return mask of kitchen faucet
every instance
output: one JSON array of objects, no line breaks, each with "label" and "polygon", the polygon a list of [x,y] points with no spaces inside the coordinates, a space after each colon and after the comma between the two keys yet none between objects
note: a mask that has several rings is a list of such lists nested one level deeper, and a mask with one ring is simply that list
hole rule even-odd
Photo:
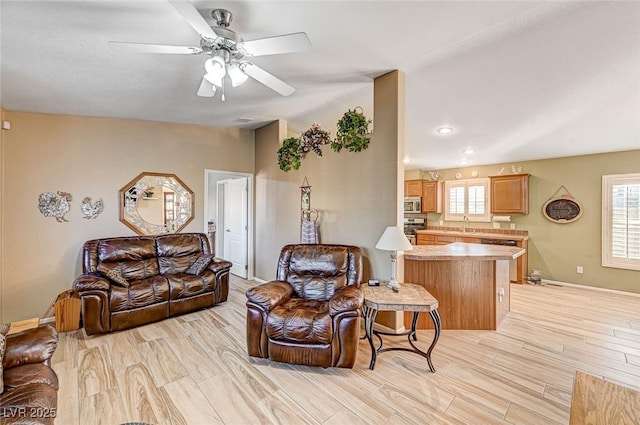
[{"label": "kitchen faucet", "polygon": [[469,219],[466,214],[463,217],[463,221],[462,232],[466,232],[466,228],[467,224],[469,221]]}]

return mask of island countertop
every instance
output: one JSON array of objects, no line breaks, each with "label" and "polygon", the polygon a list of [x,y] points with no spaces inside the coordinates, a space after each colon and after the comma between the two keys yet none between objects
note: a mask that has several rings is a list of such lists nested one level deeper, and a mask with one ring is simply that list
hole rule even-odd
[{"label": "island countertop", "polygon": [[405,260],[427,261],[458,260],[465,260],[469,259],[476,260],[513,260],[521,256],[526,252],[524,248],[496,245],[455,242],[447,245],[422,245],[414,246],[412,250],[403,252]]}]

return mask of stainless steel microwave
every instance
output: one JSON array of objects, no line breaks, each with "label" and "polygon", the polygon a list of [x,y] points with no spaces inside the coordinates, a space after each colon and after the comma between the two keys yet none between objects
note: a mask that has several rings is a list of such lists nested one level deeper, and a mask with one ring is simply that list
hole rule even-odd
[{"label": "stainless steel microwave", "polygon": [[421,198],[419,197],[408,197],[404,198],[404,212],[407,213],[420,213],[421,211]]}]

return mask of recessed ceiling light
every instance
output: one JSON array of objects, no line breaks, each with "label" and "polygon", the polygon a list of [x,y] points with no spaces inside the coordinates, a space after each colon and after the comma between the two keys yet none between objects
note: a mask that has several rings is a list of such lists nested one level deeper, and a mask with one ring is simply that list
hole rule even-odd
[{"label": "recessed ceiling light", "polygon": [[456,164],[461,165],[467,165],[471,163],[471,161],[467,159],[464,159],[456,161]]},{"label": "recessed ceiling light", "polygon": [[453,132],[454,130],[453,128],[444,126],[446,127],[441,127],[436,130],[437,133],[443,135],[447,135]]},{"label": "recessed ceiling light", "polygon": [[473,148],[469,147],[467,148],[463,151],[463,154],[469,155],[474,153],[474,152]]},{"label": "recessed ceiling light", "polygon": [[403,159],[403,163],[406,164],[410,163],[411,162],[410,158],[406,157]]}]

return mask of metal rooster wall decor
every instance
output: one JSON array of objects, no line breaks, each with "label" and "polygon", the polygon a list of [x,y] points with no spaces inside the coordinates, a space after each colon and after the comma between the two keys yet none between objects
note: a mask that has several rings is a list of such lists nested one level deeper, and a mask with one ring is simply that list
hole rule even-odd
[{"label": "metal rooster wall decor", "polygon": [[61,222],[69,222],[64,216],[70,211],[70,203],[72,199],[72,195],[66,192],[58,191],[56,193],[50,192],[46,192],[39,195],[39,211],[46,217],[55,217],[56,221]]},{"label": "metal rooster wall decor", "polygon": [[91,202],[92,197],[84,197],[80,207],[84,219],[95,219],[103,211],[104,207],[102,198],[97,199],[93,205]]}]

